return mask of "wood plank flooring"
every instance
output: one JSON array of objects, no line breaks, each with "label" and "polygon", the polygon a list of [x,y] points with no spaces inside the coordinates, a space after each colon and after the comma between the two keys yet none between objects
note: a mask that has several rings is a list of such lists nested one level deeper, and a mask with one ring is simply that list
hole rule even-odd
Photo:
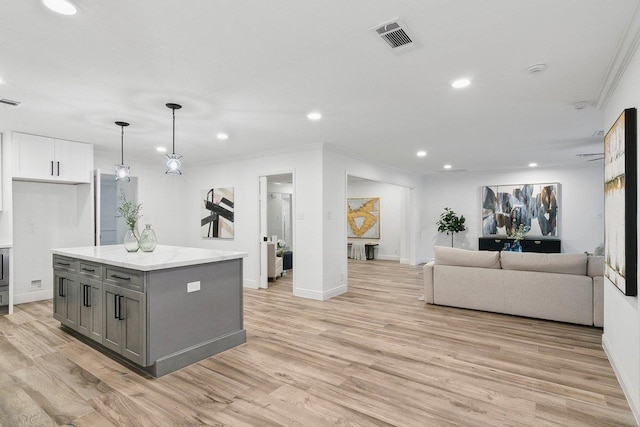
[{"label": "wood plank flooring", "polygon": [[141,376],[64,333],[52,316],[51,300],[16,306],[15,315],[0,317],[0,425],[9,427],[63,425],[86,426],[320,426],[329,425],[364,426],[626,426],[637,425],[601,346],[601,329],[429,305],[417,300],[422,293],[422,269],[385,261],[349,261],[349,293],[324,302],[291,297],[291,275],[270,282],[270,290],[245,290],[245,325],[248,335],[248,343],[158,379]]}]

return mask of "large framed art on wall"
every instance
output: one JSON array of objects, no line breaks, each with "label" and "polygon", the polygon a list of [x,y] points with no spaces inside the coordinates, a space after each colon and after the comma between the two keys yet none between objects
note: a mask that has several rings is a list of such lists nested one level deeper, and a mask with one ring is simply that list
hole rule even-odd
[{"label": "large framed art on wall", "polygon": [[605,182],[604,195],[605,275],[623,294],[630,296],[637,296],[637,113],[635,107],[623,111],[604,138]]},{"label": "large framed art on wall", "polygon": [[558,227],[560,203],[560,183],[539,183],[535,184],[501,185],[489,186],[482,187],[482,224],[483,236],[513,236],[521,224],[529,228],[526,237],[545,237],[554,238],[559,236]]}]

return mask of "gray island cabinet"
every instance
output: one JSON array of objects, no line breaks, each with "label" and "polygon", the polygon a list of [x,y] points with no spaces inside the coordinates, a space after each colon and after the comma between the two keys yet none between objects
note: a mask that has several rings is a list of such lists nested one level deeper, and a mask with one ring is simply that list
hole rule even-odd
[{"label": "gray island cabinet", "polygon": [[134,366],[158,377],[246,342],[246,332],[243,327],[242,278],[242,260],[247,253],[157,245],[155,252],[127,253],[122,245],[53,249],[54,302],[53,317],[60,321],[63,328],[86,342],[97,346],[118,360],[132,362]]}]

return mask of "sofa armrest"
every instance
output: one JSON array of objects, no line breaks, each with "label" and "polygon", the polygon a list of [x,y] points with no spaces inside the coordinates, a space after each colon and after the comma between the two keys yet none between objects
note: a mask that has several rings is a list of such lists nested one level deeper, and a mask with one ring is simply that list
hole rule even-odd
[{"label": "sofa armrest", "polygon": [[599,327],[603,327],[604,311],[604,276],[597,276],[593,278],[593,312],[594,326]]},{"label": "sofa armrest", "polygon": [[604,256],[597,256],[589,255],[587,258],[587,275],[593,278],[604,275]]},{"label": "sofa armrest", "polygon": [[423,269],[424,277],[425,294],[424,299],[426,304],[434,304],[434,292],[433,273],[434,261],[431,261],[424,265]]}]

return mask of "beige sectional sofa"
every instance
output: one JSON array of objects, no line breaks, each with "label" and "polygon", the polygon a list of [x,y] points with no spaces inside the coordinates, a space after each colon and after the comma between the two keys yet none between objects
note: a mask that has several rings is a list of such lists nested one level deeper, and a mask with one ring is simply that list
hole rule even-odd
[{"label": "beige sectional sofa", "polygon": [[435,259],[424,266],[425,297],[426,303],[530,317],[603,327],[603,257],[583,254],[553,254],[475,251],[436,246],[434,250]]}]

